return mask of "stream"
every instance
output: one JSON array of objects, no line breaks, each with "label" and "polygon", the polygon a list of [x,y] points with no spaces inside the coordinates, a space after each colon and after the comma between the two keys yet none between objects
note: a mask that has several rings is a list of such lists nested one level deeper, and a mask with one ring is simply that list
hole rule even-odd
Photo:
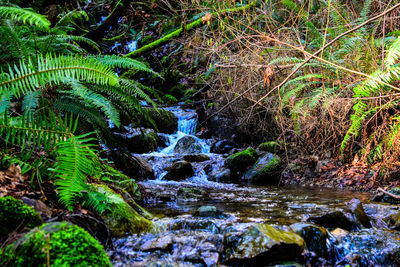
[{"label": "stream", "polygon": [[[197,115],[194,110],[171,107],[166,109],[174,113],[178,118],[178,132],[166,136],[168,146],[156,152],[138,155],[150,161],[154,170],[156,179],[139,182],[145,189],[148,194],[146,207],[155,217],[153,221],[158,225],[156,232],[129,236],[114,240],[114,248],[108,251],[114,266],[218,266],[222,264],[229,266],[347,266],[398,266],[400,262],[400,235],[398,231],[391,230],[385,218],[389,215],[399,213],[399,207],[395,205],[387,205],[370,202],[372,196],[368,193],[323,189],[296,187],[260,186],[245,184],[222,183],[214,174],[222,169],[227,154],[210,153],[214,140],[200,139],[195,134]],[[226,261],[230,243],[226,241],[228,236],[238,236],[256,224],[268,224],[278,229],[289,231],[292,224],[305,222],[311,217],[335,211],[345,211],[349,201],[358,198],[363,204],[366,213],[371,220],[372,228],[359,227],[339,237],[330,228],[324,241],[316,246],[324,246],[318,256],[308,248],[295,260],[280,260],[271,263],[256,261]],[[169,166],[184,159],[190,161],[194,173],[180,180],[167,179]],[[181,140],[186,139],[190,141],[190,145],[186,146],[188,153],[178,153]]]}]

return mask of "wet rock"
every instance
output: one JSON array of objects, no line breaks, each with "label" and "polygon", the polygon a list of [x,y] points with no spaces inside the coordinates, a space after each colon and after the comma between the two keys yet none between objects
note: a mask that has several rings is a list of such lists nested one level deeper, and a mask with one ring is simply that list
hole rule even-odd
[{"label": "wet rock", "polygon": [[258,149],[261,151],[263,151],[271,153],[277,153],[279,152],[281,148],[281,144],[277,142],[273,141],[269,141],[264,143],[263,143],[258,146]]},{"label": "wet rock", "polygon": [[204,154],[190,154],[188,155],[184,155],[183,159],[189,162],[203,162],[211,159],[206,155]]},{"label": "wet rock", "polygon": [[194,200],[192,199],[198,200],[205,199],[209,198],[208,194],[205,190],[197,188],[179,188],[177,192],[177,199],[181,201],[188,200]]},{"label": "wet rock", "polygon": [[153,124],[150,121],[143,117],[139,118],[138,127],[143,127],[155,129],[159,131],[161,133],[171,134],[177,131],[178,127],[178,119],[172,112],[165,110],[161,109],[147,108],[144,110],[147,111],[148,116],[152,119],[157,127],[156,129]]},{"label": "wet rock", "polygon": [[200,217],[217,218],[222,218],[226,217],[225,215],[214,206],[202,206],[195,212],[194,216]]},{"label": "wet rock", "polygon": [[157,199],[163,202],[170,202],[174,200],[175,200],[175,196],[171,195],[173,194],[167,193],[162,193],[158,195],[157,194]]},{"label": "wet rock", "polygon": [[296,223],[289,226],[293,231],[293,232],[302,237],[306,243],[307,249],[314,252],[321,257],[326,257],[328,253],[327,246],[327,242],[328,234],[325,228],[315,225],[307,223]]},{"label": "wet rock", "polygon": [[344,237],[340,243],[336,245],[337,249],[341,252],[339,256],[345,259],[353,258],[352,255],[362,255],[361,262],[357,262],[355,266],[400,266],[400,241],[398,232],[370,228],[349,233],[346,237]]},{"label": "wet rock", "polygon": [[219,227],[213,222],[211,221],[197,221],[193,226],[193,230],[207,231],[216,234],[218,234],[220,231]]},{"label": "wet rock", "polygon": [[384,218],[384,220],[389,228],[399,231],[400,231],[400,212],[396,212],[398,213],[393,213],[388,215],[388,216]]},{"label": "wet rock", "polygon": [[358,199],[352,199],[348,204],[347,202],[347,206],[351,213],[354,217],[354,221],[359,224],[367,228],[371,228],[372,226],[369,218],[366,214],[364,210],[363,206],[360,200]]},{"label": "wet rock", "polygon": [[151,231],[153,228],[153,223],[147,219],[142,216],[134,209],[118,194],[105,185],[96,184],[94,187],[98,192],[105,195],[107,199],[107,205],[109,209],[101,215],[102,218],[109,228],[113,236],[119,237],[124,235],[127,233],[133,234],[138,233]]},{"label": "wet rock", "polygon": [[143,251],[153,251],[157,250],[170,251],[172,250],[173,239],[172,236],[168,235],[164,236],[161,236],[154,239],[149,240],[140,246],[140,250]]},{"label": "wet rock", "polygon": [[334,230],[330,232],[332,236],[336,239],[336,241],[340,242],[341,240],[349,234],[349,232],[340,228],[338,228],[334,229]]},{"label": "wet rock", "polygon": [[232,150],[232,149],[238,145],[233,142],[228,140],[220,140],[222,141],[217,141],[213,143],[210,149],[211,154],[212,153],[221,154],[225,154]]},{"label": "wet rock", "polygon": [[14,231],[19,231],[25,227],[32,228],[40,225],[44,222],[36,210],[32,207],[27,205],[22,201],[14,198],[10,196],[0,197],[0,239],[7,236],[10,233]]},{"label": "wet rock", "polygon": [[45,224],[32,230],[14,243],[10,245],[0,252],[0,266],[8,266],[111,266],[109,259],[103,248],[98,241],[83,229],[78,226],[65,222],[55,222]]},{"label": "wet rock", "polygon": [[281,162],[279,157],[271,153],[267,153],[267,154],[261,157],[249,171],[248,170],[244,176],[245,180],[251,183],[266,184],[273,184],[279,182],[279,171],[281,167]]},{"label": "wet rock", "polygon": [[210,181],[223,182],[231,182],[234,180],[235,180],[232,174],[232,171],[229,169],[222,168],[222,169],[216,171],[209,174],[209,179]]},{"label": "wet rock", "polygon": [[156,150],[158,146],[157,142],[158,138],[157,134],[154,130],[148,129],[128,129],[131,130],[127,133],[114,133],[119,139],[127,148],[131,153],[148,153]]},{"label": "wet rock", "polygon": [[185,161],[178,161],[176,162],[175,162],[170,166],[166,169],[167,173],[163,178],[163,179],[168,180],[172,180],[177,181],[182,180],[191,176],[195,173],[192,166],[189,162]]},{"label": "wet rock", "polygon": [[127,153],[116,151],[110,151],[110,157],[113,161],[118,170],[121,170],[122,172],[130,177],[134,177],[135,180],[155,179],[154,175],[154,171],[152,167],[148,161],[141,157],[137,155],[133,156]]},{"label": "wet rock", "polygon": [[164,148],[168,146],[169,142],[169,137],[165,134],[161,133],[157,133],[157,144],[159,148]]},{"label": "wet rock", "polygon": [[257,160],[257,153],[254,148],[249,148],[245,150],[234,154],[228,157],[225,162],[225,166],[234,171],[242,171],[246,170],[249,166],[253,165]]},{"label": "wet rock", "polygon": [[341,228],[350,231],[357,228],[357,225],[348,218],[343,212],[339,211],[335,211],[329,213],[318,216],[310,217],[307,221],[320,225],[324,227],[333,229],[334,228]]},{"label": "wet rock", "polygon": [[52,210],[45,204],[42,201],[34,199],[31,199],[27,197],[22,197],[21,200],[26,204],[29,206],[33,207],[42,217],[48,218],[52,216]]},{"label": "wet rock", "polygon": [[189,136],[185,136],[178,140],[178,141],[174,149],[174,153],[183,154],[189,154],[200,153],[202,152],[202,148],[201,144],[198,143],[196,138],[188,135]]},{"label": "wet rock", "polygon": [[301,237],[294,233],[283,231],[266,224],[261,225],[253,225],[239,235],[228,232],[224,237],[224,242],[226,250],[225,257],[225,263],[229,265],[264,266],[275,261],[286,261],[293,260],[300,256],[305,247],[305,242]]}]

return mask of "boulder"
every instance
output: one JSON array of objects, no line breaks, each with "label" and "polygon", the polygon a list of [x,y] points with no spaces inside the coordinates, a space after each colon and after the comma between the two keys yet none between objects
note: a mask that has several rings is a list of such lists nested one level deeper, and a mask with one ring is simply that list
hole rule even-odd
[{"label": "boulder", "polygon": [[228,157],[225,162],[225,166],[234,171],[244,171],[250,166],[254,164],[257,160],[258,155],[254,148],[250,147],[243,151],[234,154]]},{"label": "boulder", "polygon": [[247,181],[251,183],[266,184],[273,184],[279,182],[279,171],[281,166],[281,162],[279,157],[270,153],[268,153],[263,156],[245,173],[244,178]]},{"label": "boulder", "polygon": [[305,241],[297,234],[280,230],[266,224],[252,225],[246,230],[238,235],[236,232],[229,232],[224,235],[225,255],[225,264],[237,266],[265,266],[272,262],[281,261],[287,261],[294,260],[300,256],[305,247]]},{"label": "boulder", "polygon": [[148,240],[143,244],[140,246],[140,250],[143,251],[154,251],[158,250],[167,251],[171,251],[172,249],[173,240],[172,236],[168,235],[164,235]]},{"label": "boulder", "polygon": [[151,231],[153,228],[153,223],[141,215],[118,194],[105,185],[96,184],[94,187],[98,192],[105,195],[108,208],[109,209],[100,215],[109,228],[113,236],[118,237],[122,236],[126,234],[134,234],[138,233]]},{"label": "boulder", "polygon": [[182,180],[191,176],[195,173],[192,166],[189,162],[185,161],[177,161],[167,168],[166,169],[167,173],[163,178],[163,179],[168,180],[172,180],[177,181]]},{"label": "boulder", "polygon": [[121,152],[117,151],[110,151],[109,156],[113,161],[118,170],[122,171],[126,175],[135,179],[136,180],[155,179],[154,171],[150,163],[145,159],[137,155],[134,156],[128,153]]},{"label": "boulder", "polygon": [[214,206],[202,206],[195,212],[194,216],[206,218],[225,218],[226,216]]},{"label": "boulder", "polygon": [[193,226],[193,228],[191,229],[198,231],[203,231],[210,232],[214,234],[218,234],[220,231],[219,227],[213,222],[211,221],[197,221]]},{"label": "boulder", "polygon": [[33,207],[42,217],[47,218],[51,217],[52,213],[52,210],[45,204],[41,201],[40,200],[32,199],[29,198],[24,196],[24,197],[21,198],[22,201],[29,206]]},{"label": "boulder", "polygon": [[10,233],[14,231],[19,231],[25,227],[32,228],[41,225],[43,221],[39,214],[35,209],[30,206],[26,205],[22,200],[16,199],[10,196],[0,197],[0,239],[6,236]]},{"label": "boulder", "polygon": [[187,154],[189,155],[184,155],[183,159],[189,162],[203,162],[209,160],[210,160],[209,156],[208,156],[204,154]]},{"label": "boulder", "polygon": [[233,180],[235,180],[232,174],[232,171],[229,169],[222,168],[222,169],[216,171],[209,174],[209,179],[210,181],[223,182],[230,182]]},{"label": "boulder", "polygon": [[200,153],[202,152],[202,148],[201,144],[198,143],[196,138],[192,136],[187,135],[178,140],[178,141],[175,147],[174,148],[174,153],[183,154],[189,154]]},{"label": "boulder", "polygon": [[154,124],[150,121],[143,117],[139,118],[139,122],[135,123],[140,127],[151,128],[157,130],[161,133],[171,134],[177,131],[178,127],[178,119],[172,112],[165,110],[161,109],[148,108],[144,109],[147,113],[150,119],[153,120]]},{"label": "boulder", "polygon": [[320,225],[324,227],[332,229],[337,228],[341,228],[345,230],[351,231],[352,230],[357,229],[357,225],[348,218],[343,212],[339,211],[335,211],[329,213],[318,216],[310,217],[307,221]]},{"label": "boulder", "polygon": [[277,143],[279,142],[272,141],[268,141],[268,142],[263,143],[258,146],[258,149],[261,151],[263,151],[271,153],[277,153],[279,152],[281,148],[281,144]]},{"label": "boulder", "polygon": [[130,129],[129,133],[114,133],[115,136],[117,136],[122,144],[124,144],[128,150],[132,153],[148,153],[156,150],[158,146],[158,138],[159,138],[157,134],[154,130],[150,129]]},{"label": "boulder", "polygon": [[234,142],[227,140],[221,140],[213,143],[210,149],[211,154],[212,153],[221,154],[225,154],[232,150],[233,148],[237,146]]},{"label": "boulder", "polygon": [[293,231],[295,233],[303,238],[306,244],[308,250],[316,253],[320,257],[327,257],[328,253],[327,243],[328,233],[325,228],[315,225],[307,223],[296,223],[289,226]]},{"label": "boulder", "polygon": [[45,224],[40,227],[35,228],[14,243],[8,246],[2,251],[0,251],[0,266],[16,266],[111,266],[109,259],[103,248],[96,239],[83,229],[78,226],[65,222],[55,222]]},{"label": "boulder", "polygon": [[361,225],[365,227],[366,228],[371,228],[372,226],[369,218],[366,214],[364,210],[363,206],[360,200],[355,198],[356,199],[352,199],[348,204],[347,202],[347,206],[349,210],[352,215],[353,219],[356,223]]}]

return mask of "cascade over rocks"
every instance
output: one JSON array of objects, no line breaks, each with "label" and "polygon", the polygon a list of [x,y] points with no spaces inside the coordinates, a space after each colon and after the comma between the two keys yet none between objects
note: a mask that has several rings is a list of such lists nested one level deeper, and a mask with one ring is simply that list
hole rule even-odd
[{"label": "cascade over rocks", "polygon": [[260,224],[251,226],[243,232],[239,233],[235,232],[228,232],[224,235],[225,255],[225,263],[229,265],[265,266],[266,264],[278,261],[283,261],[294,260],[299,257],[305,247],[305,241],[297,234],[277,229],[267,224]]}]

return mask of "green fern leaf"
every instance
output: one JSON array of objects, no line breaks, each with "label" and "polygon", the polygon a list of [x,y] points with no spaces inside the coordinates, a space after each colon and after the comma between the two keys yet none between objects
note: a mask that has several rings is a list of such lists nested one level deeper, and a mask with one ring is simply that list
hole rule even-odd
[{"label": "green fern leaf", "polygon": [[13,20],[17,21],[21,21],[25,24],[34,25],[43,29],[48,30],[51,23],[46,18],[46,17],[37,13],[32,10],[15,7],[1,6],[0,7],[0,16],[4,18]]}]

